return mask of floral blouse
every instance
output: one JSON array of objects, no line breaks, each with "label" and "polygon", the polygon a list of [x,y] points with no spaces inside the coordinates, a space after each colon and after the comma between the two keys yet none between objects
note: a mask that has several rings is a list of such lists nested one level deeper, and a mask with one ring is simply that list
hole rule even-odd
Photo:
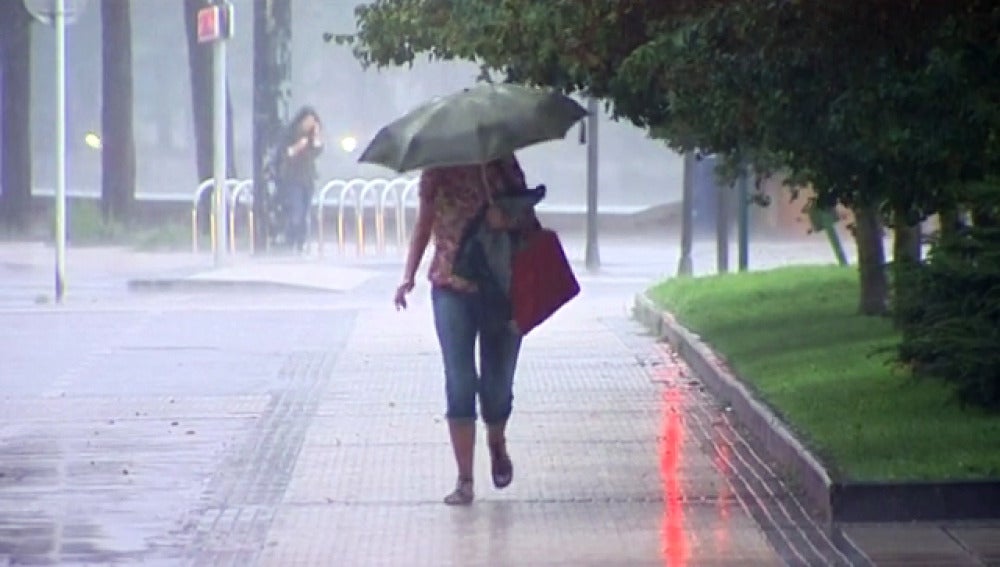
[{"label": "floral blouse", "polygon": [[[472,291],[476,290],[475,284],[452,274],[452,267],[465,229],[486,202],[486,191],[495,196],[505,186],[525,187],[524,174],[515,158],[511,157],[504,160],[497,160],[487,165],[485,177],[489,186],[484,188],[483,165],[468,165],[431,168],[424,171],[420,179],[419,194],[421,207],[431,207],[434,212],[432,235],[435,247],[428,274],[428,278],[433,286],[447,287],[460,291]],[[508,181],[504,184],[505,174]]]}]

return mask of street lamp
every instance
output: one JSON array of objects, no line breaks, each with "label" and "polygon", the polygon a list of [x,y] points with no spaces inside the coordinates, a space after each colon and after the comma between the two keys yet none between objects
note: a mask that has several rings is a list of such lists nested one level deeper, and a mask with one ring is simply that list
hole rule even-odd
[{"label": "street lamp", "polygon": [[94,150],[98,150],[102,148],[102,141],[101,137],[97,134],[93,132],[88,132],[84,137],[84,143],[89,147]]},{"label": "street lamp", "polygon": [[55,141],[56,182],[54,204],[55,252],[55,298],[57,303],[62,303],[65,290],[66,218],[66,69],[65,27],[76,20],[86,4],[86,0],[24,0],[25,8],[38,20],[47,25],[53,26],[55,33],[55,124],[56,128]]},{"label": "street lamp", "polygon": [[340,145],[344,152],[350,153],[354,151],[358,146],[358,142],[356,138],[352,136],[346,136],[340,140]]}]

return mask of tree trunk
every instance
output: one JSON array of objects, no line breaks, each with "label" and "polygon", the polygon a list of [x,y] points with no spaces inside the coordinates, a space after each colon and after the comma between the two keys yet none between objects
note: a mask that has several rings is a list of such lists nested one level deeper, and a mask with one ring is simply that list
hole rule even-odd
[{"label": "tree trunk", "polygon": [[102,0],[100,5],[102,22],[102,177],[101,208],[105,220],[128,222],[135,198],[136,168],[136,158],[133,123],[133,92],[130,0]]},{"label": "tree trunk", "polygon": [[31,17],[20,1],[0,1],[0,223],[15,231],[24,231],[29,227],[31,212],[32,163],[30,110],[31,106]]},{"label": "tree trunk", "polygon": [[939,222],[939,236],[943,238],[953,236],[957,233],[962,223],[959,211],[957,207],[952,207],[939,212],[938,216]]},{"label": "tree trunk", "polygon": [[[187,42],[196,153],[196,162],[198,183],[213,177],[213,120],[212,81],[213,65],[211,44],[198,44],[196,24],[198,10],[209,3],[204,0],[184,0],[184,24]],[[227,177],[236,178],[231,101],[227,82],[226,97]],[[211,191],[207,191],[202,194],[198,209],[199,226],[204,233],[209,230],[209,213],[211,209]]]},{"label": "tree trunk", "polygon": [[860,206],[854,208],[855,222],[855,238],[857,243],[860,284],[859,312],[864,315],[882,316],[888,313],[888,285],[885,267],[885,254],[882,236],[882,229],[877,208],[873,206]]},{"label": "tree trunk", "polygon": [[894,227],[893,254],[893,262],[896,264],[918,264],[922,258],[922,237],[921,226],[919,223],[915,225],[908,225],[903,221],[899,221]]},{"label": "tree trunk", "polygon": [[915,270],[919,269],[922,256],[922,238],[921,225],[918,223],[914,225],[907,224],[906,214],[898,212],[894,216],[893,239],[893,275],[892,282],[893,312],[896,312],[896,298],[900,298],[905,289],[915,284],[914,279],[917,274]]},{"label": "tree trunk", "polygon": [[264,251],[269,240],[270,224],[270,198],[272,194],[274,172],[271,167],[283,127],[289,119],[291,87],[291,0],[254,0],[254,106],[253,143],[254,214],[256,221],[254,235],[254,250]]}]

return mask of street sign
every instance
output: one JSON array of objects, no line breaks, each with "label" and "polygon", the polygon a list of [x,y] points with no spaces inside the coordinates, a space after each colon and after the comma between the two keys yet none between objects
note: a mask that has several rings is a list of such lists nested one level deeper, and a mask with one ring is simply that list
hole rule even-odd
[{"label": "street sign", "polygon": [[206,6],[198,11],[197,18],[197,37],[199,44],[232,38],[233,34],[233,5],[227,2],[222,4]]},{"label": "street sign", "polygon": [[[54,25],[54,16],[56,8],[56,0],[23,0],[25,7],[34,18],[46,25]],[[75,22],[86,7],[87,0],[63,0],[63,8],[64,20],[67,25]]]}]

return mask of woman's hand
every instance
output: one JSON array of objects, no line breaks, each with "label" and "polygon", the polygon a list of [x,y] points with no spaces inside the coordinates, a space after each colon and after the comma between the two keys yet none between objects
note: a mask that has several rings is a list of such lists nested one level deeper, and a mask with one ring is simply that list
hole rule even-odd
[{"label": "woman's hand", "polygon": [[414,289],[415,285],[412,278],[407,278],[397,288],[394,299],[394,304],[397,310],[405,310],[407,307],[406,295]]},{"label": "woman's hand", "polygon": [[303,136],[298,139],[294,144],[288,147],[287,153],[289,157],[293,157],[297,155],[302,152],[305,148],[309,146],[310,140],[308,136]]}]

